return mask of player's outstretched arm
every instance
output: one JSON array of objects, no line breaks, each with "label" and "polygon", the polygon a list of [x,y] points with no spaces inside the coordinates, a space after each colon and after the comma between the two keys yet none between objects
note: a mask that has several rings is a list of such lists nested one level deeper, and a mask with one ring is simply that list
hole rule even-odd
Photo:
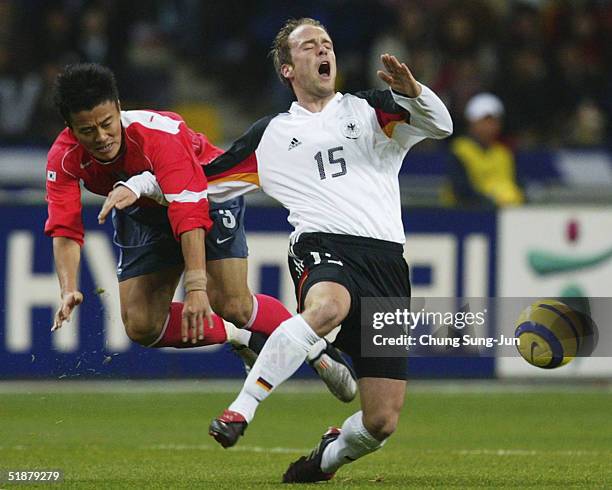
[{"label": "player's outstretched arm", "polygon": [[55,331],[61,327],[64,321],[69,321],[73,310],[77,306],[83,302],[83,296],[77,286],[77,275],[80,259],[80,245],[75,241],[69,238],[63,237],[53,237],[53,244],[54,258],[61,291],[61,304],[56,313],[51,331]]},{"label": "player's outstretched arm", "polygon": [[409,123],[394,133],[393,138],[399,141],[401,145],[408,149],[415,144],[425,138],[441,139],[450,136],[453,131],[453,122],[448,110],[438,96],[430,89],[416,80],[405,63],[400,63],[396,57],[385,53],[380,57],[385,69],[377,71],[379,78],[388,84],[392,91],[392,96],[396,104],[407,110],[410,115]]},{"label": "player's outstretched arm", "polygon": [[421,94],[422,88],[419,82],[415,79],[410,70],[405,63],[401,63],[395,56],[388,54],[382,54],[381,59],[384,66],[385,70],[378,70],[377,74],[379,78],[389,85],[392,90],[401,94],[412,98],[417,97]]}]

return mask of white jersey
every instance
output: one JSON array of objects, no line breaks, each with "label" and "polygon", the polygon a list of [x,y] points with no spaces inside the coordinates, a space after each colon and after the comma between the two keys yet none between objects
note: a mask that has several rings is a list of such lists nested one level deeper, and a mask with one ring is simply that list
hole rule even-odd
[{"label": "white jersey", "polygon": [[[281,203],[289,212],[289,221],[295,229],[291,240],[306,232],[320,232],[367,237],[404,244],[398,174],[407,151],[415,144],[427,137],[439,139],[452,134],[452,120],[444,104],[429,88],[423,86],[422,94],[416,98],[409,98],[392,92],[375,90],[353,94],[337,93],[321,112],[313,113],[294,102],[288,112],[260,120],[227,151],[204,169],[209,179],[209,193],[213,199],[216,193],[228,199],[242,193],[243,186],[236,184],[247,175],[258,174],[259,184],[264,192]],[[233,179],[232,174],[241,178]]]},{"label": "white jersey", "polygon": [[[390,91],[375,90],[350,94],[337,93],[321,112],[313,113],[294,102],[288,112],[264,118],[257,122],[224,153],[204,167],[209,183],[209,198],[214,201],[224,201],[261,187],[265,193],[277,200],[289,211],[288,221],[293,225],[292,242],[306,232],[321,232],[366,237],[400,243],[405,241],[403,228],[398,174],[407,151],[415,144],[428,137],[439,139],[452,134],[452,120],[442,101],[426,86],[422,86],[422,93],[419,97],[409,98]],[[141,185],[141,191],[135,186],[129,186],[139,194],[148,195],[147,186]],[[156,188],[154,177],[149,187]]]}]

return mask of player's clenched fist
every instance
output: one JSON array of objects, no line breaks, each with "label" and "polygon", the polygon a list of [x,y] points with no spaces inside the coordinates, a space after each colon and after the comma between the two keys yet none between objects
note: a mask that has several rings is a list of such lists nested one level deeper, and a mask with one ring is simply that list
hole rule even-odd
[{"label": "player's clenched fist", "polygon": [[69,321],[72,312],[76,306],[80,305],[83,301],[83,294],[79,291],[73,291],[62,294],[62,302],[55,315],[53,325],[50,331],[55,331],[61,327],[64,321]]},{"label": "player's clenched fist", "polygon": [[98,217],[99,224],[103,224],[105,221],[107,216],[113,208],[122,209],[132,205],[137,201],[138,197],[134,192],[127,187],[122,185],[119,185],[110,192],[106,198]]}]

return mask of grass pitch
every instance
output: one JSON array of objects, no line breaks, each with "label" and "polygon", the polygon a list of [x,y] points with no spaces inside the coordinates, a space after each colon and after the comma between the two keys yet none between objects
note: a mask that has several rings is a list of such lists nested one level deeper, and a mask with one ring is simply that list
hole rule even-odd
[{"label": "grass pitch", "polygon": [[[281,488],[280,478],[289,463],[312,448],[328,425],[338,425],[357,408],[357,404],[343,405],[323,391],[274,393],[260,408],[256,418],[236,447],[223,451],[207,434],[208,422],[232,401],[234,392],[207,392],[206,387],[194,391],[134,390],[82,393],[33,391],[29,393],[0,392],[0,470],[64,470],[64,483],[25,487],[163,489],[186,488]],[[402,420],[396,434],[382,450],[341,469],[332,481],[318,486],[331,488],[534,487],[570,487],[599,488],[612,486],[612,393],[608,391],[557,392],[533,390],[526,392],[444,392],[409,390]]]}]

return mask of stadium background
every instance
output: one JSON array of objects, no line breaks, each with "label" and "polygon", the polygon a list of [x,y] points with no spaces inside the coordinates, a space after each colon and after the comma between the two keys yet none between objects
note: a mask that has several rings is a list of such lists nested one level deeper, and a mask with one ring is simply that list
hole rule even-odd
[{"label": "stadium background", "polygon": [[[593,255],[612,248],[612,160],[610,152],[612,103],[611,48],[612,5],[603,1],[450,1],[344,0],[280,2],[158,0],[127,2],[109,0],[85,1],[1,0],[0,5],[0,261],[0,378],[88,378],[241,377],[242,365],[223,348],[182,351],[149,351],[129,343],[120,322],[110,227],[95,223],[100,199],[86,195],[85,219],[87,234],[81,278],[86,300],[70,326],[51,337],[49,328],[58,297],[50,240],[41,234],[45,217],[44,172],[46,150],[63,125],[50,101],[51,82],[64,64],[75,61],[105,62],[117,73],[124,108],[173,109],[223,147],[260,116],[287,108],[291,96],[277,80],[266,54],[275,33],[287,16],[314,16],[326,24],[335,42],[339,68],[338,90],[349,91],[374,86],[379,53],[388,51],[407,61],[417,77],[438,92],[452,112],[457,135],[464,130],[462,111],[470,96],[485,89],[499,94],[507,108],[504,139],[517,153],[517,174],[529,201],[520,208],[479,210],[447,207],[441,199],[446,180],[448,142],[423,142],[408,154],[401,176],[408,257],[416,296],[556,296],[567,294],[610,297],[612,262],[543,276],[529,266],[526,255],[533,250],[576,257]],[[286,212],[260,194],[250,197],[247,215],[250,256],[250,282],[254,289],[280,297],[288,306],[295,306],[286,265]],[[413,377],[466,377],[543,376],[543,371],[505,360],[479,359],[468,361],[419,359],[412,363]],[[610,377],[612,369],[581,360],[553,375]]]},{"label": "stadium background", "polygon": [[[62,125],[50,101],[51,82],[63,64],[80,60],[107,63],[117,72],[124,108],[174,109],[193,125],[224,147],[259,116],[288,107],[289,95],[276,79],[266,53],[273,36],[287,16],[315,16],[327,25],[336,44],[341,92],[371,87],[379,53],[388,51],[408,62],[416,76],[438,92],[451,110],[457,135],[463,131],[462,109],[471,95],[485,89],[499,94],[508,109],[504,139],[517,153],[517,170],[529,203],[513,209],[466,209],[445,207],[441,198],[447,176],[448,141],[419,143],[410,153],[402,170],[403,210],[415,296],[611,296],[612,260],[543,275],[529,265],[530,251],[573,259],[596,258],[612,248],[612,62],[612,4],[605,0],[291,0],[226,1],[200,0],[0,0],[0,487],[7,487],[7,470],[64,470],[64,488],[218,488],[272,488],[293,459],[308,452],[326,426],[336,425],[358,409],[358,402],[339,404],[316,379],[286,382],[263,406],[238,446],[222,451],[206,434],[207,423],[231,402],[241,385],[242,365],[227,349],[150,351],[128,343],[120,321],[110,227],[95,222],[101,200],[88,195],[85,208],[86,238],[80,279],[86,299],[71,323],[52,336],[49,330],[59,294],[53,267],[51,241],[41,233],[45,217],[44,174],[46,150]],[[612,488],[612,422],[610,418],[612,366],[608,358],[579,359],[553,372],[533,368],[519,358],[458,358],[413,359],[409,387],[399,429],[382,450],[343,469],[329,485],[345,488],[474,488],[479,487]],[[294,302],[285,262],[288,228],[283,210],[260,194],[250,196],[247,214],[252,288],[279,296],[291,308]],[[492,324],[493,331],[510,327]]]}]

